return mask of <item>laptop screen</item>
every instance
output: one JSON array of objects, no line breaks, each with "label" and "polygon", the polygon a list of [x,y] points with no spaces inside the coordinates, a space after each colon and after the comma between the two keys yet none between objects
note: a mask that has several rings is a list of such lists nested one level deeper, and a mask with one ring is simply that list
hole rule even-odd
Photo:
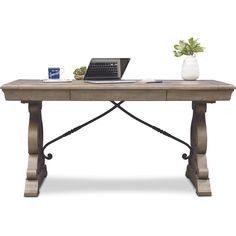
[{"label": "laptop screen", "polygon": [[93,58],[91,60],[85,75],[85,80],[119,80],[121,79],[128,64],[130,60],[130,58]]}]

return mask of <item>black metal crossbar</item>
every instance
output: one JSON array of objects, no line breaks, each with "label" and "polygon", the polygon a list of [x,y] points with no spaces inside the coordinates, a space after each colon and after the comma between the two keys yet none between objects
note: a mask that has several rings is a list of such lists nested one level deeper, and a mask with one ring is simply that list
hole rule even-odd
[{"label": "black metal crossbar", "polygon": [[189,144],[184,141],[157,127],[137,117],[129,112],[120,105],[124,103],[124,101],[117,102],[113,101],[110,102],[114,105],[114,106],[101,114],[90,120],[68,131],[54,139],[44,145],[42,149],[42,153],[44,158],[49,160],[52,159],[53,155],[50,153],[46,155],[44,153],[46,148],[53,143],[77,131],[90,124],[103,117],[107,115],[111,112],[117,108],[119,109],[132,118],[141,123],[158,132],[170,138],[175,140],[175,141],[179,142],[188,147],[190,151],[188,156],[186,153],[182,154],[182,158],[186,160],[190,158],[192,158],[191,157],[193,153],[193,149]]}]

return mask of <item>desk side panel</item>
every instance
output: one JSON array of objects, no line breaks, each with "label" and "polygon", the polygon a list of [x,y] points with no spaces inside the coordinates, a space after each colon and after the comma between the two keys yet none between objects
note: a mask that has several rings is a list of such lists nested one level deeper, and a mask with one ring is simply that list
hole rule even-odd
[{"label": "desk side panel", "polygon": [[68,90],[24,90],[13,89],[9,90],[3,90],[6,100],[10,100],[14,101],[18,100],[29,101],[65,101],[70,100],[70,91]]},{"label": "desk side panel", "polygon": [[93,89],[89,90],[71,90],[71,100],[74,101],[165,101],[166,99],[166,90],[137,90],[132,90],[134,89],[128,90],[96,90]]},{"label": "desk side panel", "polygon": [[228,90],[171,90],[167,91],[167,101],[210,101],[225,100],[229,100],[231,99],[231,95],[233,91],[234,90],[230,90],[226,89]]}]

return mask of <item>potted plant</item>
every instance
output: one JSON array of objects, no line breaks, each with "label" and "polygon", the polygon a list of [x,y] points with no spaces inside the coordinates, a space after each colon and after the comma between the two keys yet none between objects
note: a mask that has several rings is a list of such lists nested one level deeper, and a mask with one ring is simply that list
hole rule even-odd
[{"label": "potted plant", "polygon": [[183,80],[196,80],[199,76],[199,67],[197,59],[195,54],[204,51],[204,47],[202,47],[198,41],[198,39],[194,39],[192,36],[191,38],[189,38],[187,42],[183,40],[179,40],[179,44],[174,45],[174,55],[177,57],[181,57],[179,56],[185,55],[187,56],[184,61],[182,67],[182,72],[181,72]]},{"label": "potted plant", "polygon": [[86,70],[86,66],[81,66],[83,67],[77,68],[75,69],[73,73],[74,74],[74,78],[78,80],[80,80],[84,79],[84,75],[85,75],[87,68]]}]

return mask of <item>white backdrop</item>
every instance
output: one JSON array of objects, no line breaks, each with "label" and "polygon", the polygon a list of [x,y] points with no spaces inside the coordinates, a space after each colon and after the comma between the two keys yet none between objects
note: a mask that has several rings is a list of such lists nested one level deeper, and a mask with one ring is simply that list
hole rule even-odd
[{"label": "white backdrop", "polygon": [[[0,138],[1,142],[0,157],[1,161],[0,182],[1,186],[0,205],[0,234],[5,236],[18,234],[31,235],[82,235],[86,236],[99,235],[186,235],[213,234],[236,235],[233,216],[236,210],[235,201],[236,193],[234,189],[236,176],[234,169],[235,162],[235,98],[234,93],[230,102],[219,102],[208,106],[207,116],[208,132],[208,160],[213,196],[208,198],[197,198],[192,186],[184,175],[187,162],[181,159],[181,153],[187,151],[185,147],[144,127],[118,111],[48,148],[54,155],[54,159],[47,163],[49,174],[42,188],[39,198],[23,198],[24,182],[27,164],[27,137],[28,117],[27,106],[18,102],[6,102],[3,93],[0,93]],[[142,1],[121,0],[117,1],[99,0],[84,1],[66,0],[51,1],[9,0],[0,2],[0,79],[1,85],[16,79],[42,79],[47,77],[47,67],[52,66],[60,66],[65,69],[64,78],[72,78],[74,69],[79,66],[88,64],[91,57],[132,57],[124,78],[134,78],[181,79],[180,72],[183,58],[175,58],[172,51],[174,45],[180,39],[186,39],[192,36],[198,38],[206,49],[204,53],[197,55],[200,66],[200,79],[213,79],[235,84],[235,24],[236,18],[233,0],[197,1],[188,0]],[[47,102],[43,103],[44,137],[45,142],[101,113],[112,105],[105,102]],[[123,106],[138,116],[188,141],[191,118],[191,104],[187,102],[180,103],[176,102],[128,102]]]}]

